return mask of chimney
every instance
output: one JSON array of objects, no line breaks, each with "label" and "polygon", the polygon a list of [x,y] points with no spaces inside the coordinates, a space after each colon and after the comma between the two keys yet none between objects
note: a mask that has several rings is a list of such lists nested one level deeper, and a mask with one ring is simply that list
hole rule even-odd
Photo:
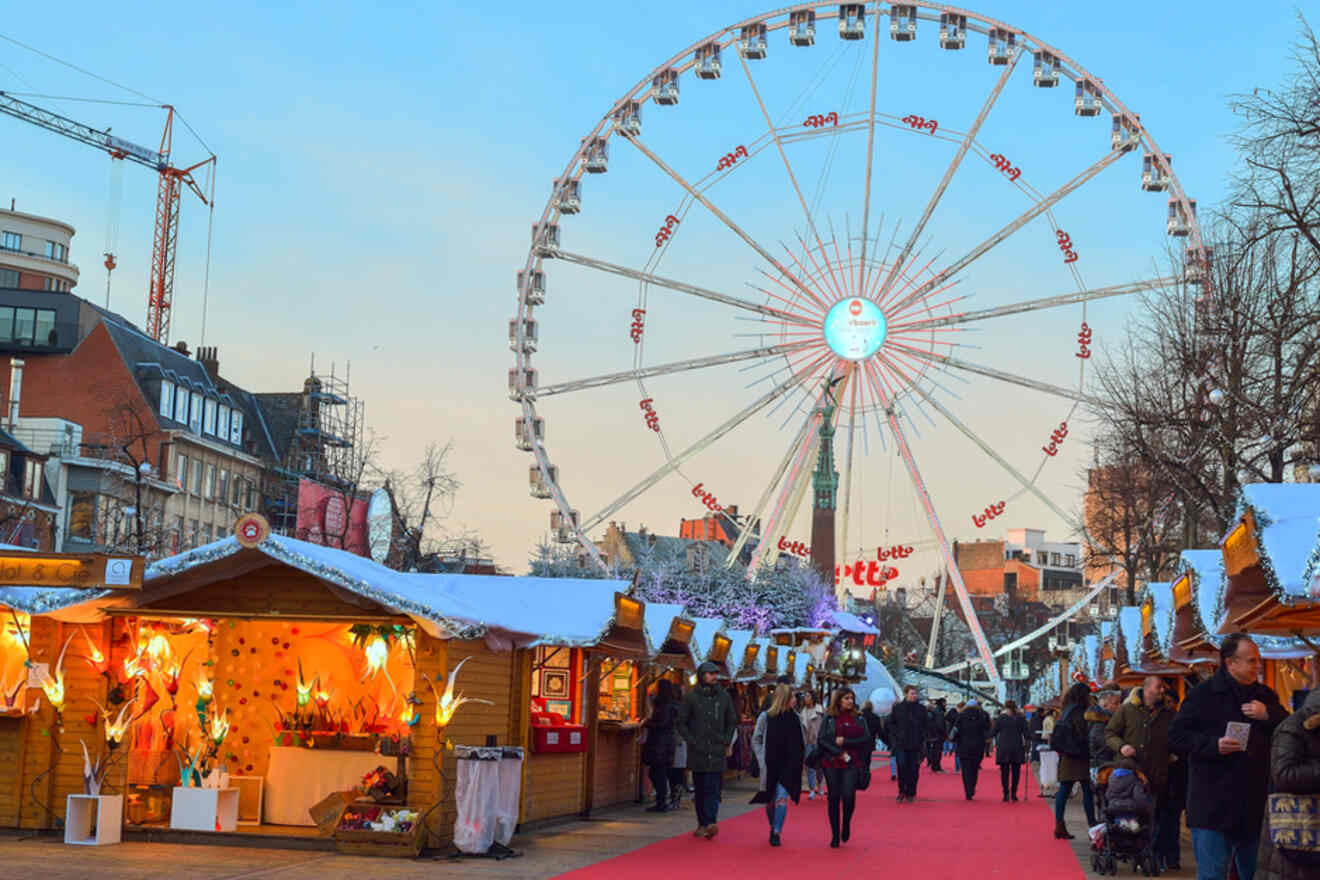
[{"label": "chimney", "polygon": [[174,350],[186,356],[190,356],[190,353],[186,341],[178,340],[173,347]]},{"label": "chimney", "polygon": [[24,362],[21,358],[13,357],[9,360],[11,371],[7,423],[7,429],[12,432],[16,426],[20,408],[22,380]]},{"label": "chimney", "polygon": [[218,383],[219,379],[218,366],[218,351],[215,346],[207,347],[202,345],[198,350],[196,358],[213,381]]}]

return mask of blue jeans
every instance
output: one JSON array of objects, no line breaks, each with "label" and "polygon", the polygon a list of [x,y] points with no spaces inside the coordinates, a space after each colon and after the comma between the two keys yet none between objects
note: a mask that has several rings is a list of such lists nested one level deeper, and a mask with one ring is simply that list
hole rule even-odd
[{"label": "blue jeans", "polygon": [[721,795],[722,775],[721,771],[709,772],[701,772],[693,771],[694,801],[698,826],[716,825]]},{"label": "blue jeans", "polygon": [[777,784],[775,793],[771,802],[766,804],[766,814],[772,832],[777,834],[781,832],[785,823],[789,800],[789,794],[782,784]]},{"label": "blue jeans", "polygon": [[897,777],[898,760],[895,753],[891,752],[891,755],[889,761],[890,773],[892,779]]},{"label": "blue jeans", "polygon": [[1259,832],[1253,835],[1233,836],[1209,829],[1191,828],[1197,868],[1197,880],[1226,880],[1230,860],[1235,861],[1239,880],[1253,880],[1256,867],[1259,841]]},{"label": "blue jeans", "polygon": [[1087,779],[1078,781],[1064,781],[1059,783],[1059,787],[1055,797],[1055,817],[1058,822],[1063,822],[1066,805],[1071,795],[1074,783],[1081,786],[1083,805],[1089,825],[1093,826],[1097,823],[1093,799],[1093,793],[1090,781]]},{"label": "blue jeans", "polygon": [[807,788],[811,791],[816,791],[818,787],[818,782],[823,784],[823,778],[819,776],[816,768],[812,767],[806,767]]}]

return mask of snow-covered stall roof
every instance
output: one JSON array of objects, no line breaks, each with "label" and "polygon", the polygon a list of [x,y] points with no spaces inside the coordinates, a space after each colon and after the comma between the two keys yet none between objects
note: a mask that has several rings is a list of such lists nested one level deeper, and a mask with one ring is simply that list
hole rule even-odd
[{"label": "snow-covered stall roof", "polygon": [[730,645],[727,662],[731,676],[735,680],[739,680],[738,673],[741,668],[747,648],[755,636],[754,630],[728,630],[727,634],[730,639]]},{"label": "snow-covered stall roof", "polygon": [[1120,607],[1117,621],[1119,634],[1122,641],[1128,664],[1130,668],[1139,668],[1142,663],[1144,651],[1143,649],[1141,611],[1139,607],[1131,606]]},{"label": "snow-covered stall roof", "polygon": [[1073,673],[1082,673],[1088,678],[1092,677],[1093,656],[1087,651],[1085,638],[1074,644],[1070,658],[1070,668]]},{"label": "snow-covered stall roof", "polygon": [[1171,582],[1152,582],[1147,585],[1147,592],[1151,599],[1153,611],[1152,622],[1156,642],[1163,657],[1169,658],[1172,646],[1174,604]]},{"label": "snow-covered stall roof", "polygon": [[1180,553],[1179,574],[1187,573],[1191,581],[1193,604],[1201,629],[1202,637],[1213,644],[1218,644],[1217,632],[1222,622],[1222,600],[1224,588],[1224,563],[1222,550],[1217,549],[1185,550]]},{"label": "snow-covered stall roof", "polygon": [[661,651],[674,619],[684,616],[684,606],[680,604],[664,604],[648,603],[643,611],[644,633],[649,658],[655,658]]},{"label": "snow-covered stall roof", "polygon": [[170,581],[193,570],[246,552],[250,558],[240,569],[253,570],[267,564],[263,556],[315,576],[327,584],[411,617],[439,634],[472,637],[492,628],[538,644],[585,646],[597,643],[615,622],[614,594],[628,590],[629,582],[621,580],[401,573],[356,554],[272,534],[254,549],[243,548],[232,536],[153,563],[147,568],[141,592],[9,589],[27,592],[0,595],[0,599],[30,613],[88,614],[94,619],[106,604],[138,606],[197,586],[193,583],[178,587]]},{"label": "snow-covered stall roof", "polygon": [[744,676],[744,680],[754,681],[764,676],[766,672],[766,658],[768,647],[774,644],[771,639],[764,637],[756,637],[752,641],[759,646],[753,665],[747,676]]},{"label": "snow-covered stall roof", "polygon": [[[807,653],[800,651],[795,654],[794,661],[794,667],[791,673],[793,677],[794,682],[800,685],[806,684],[808,676],[807,671],[807,666],[813,663],[813,658]],[[863,696],[858,699],[864,699]]]},{"label": "snow-covered stall roof", "polygon": [[1311,600],[1310,587],[1320,559],[1320,483],[1262,483],[1243,486],[1239,497],[1237,513],[1239,520],[1249,506],[1254,511],[1258,539],[1266,571],[1272,573],[1274,582],[1269,585],[1280,593],[1280,599]]},{"label": "snow-covered stall roof", "polygon": [[1087,661],[1087,666],[1088,672],[1092,678],[1098,678],[1100,667],[1100,648],[1101,644],[1098,635],[1093,634],[1089,634],[1083,637],[1082,641]]},{"label": "snow-covered stall roof", "polygon": [[692,619],[695,625],[690,644],[694,658],[699,664],[706,661],[714,645],[715,635],[725,631],[725,621],[720,618],[694,617]]},{"label": "snow-covered stall roof", "polygon": [[840,629],[847,632],[868,635],[881,635],[880,631],[875,627],[852,613],[836,609],[832,614],[833,623]]}]

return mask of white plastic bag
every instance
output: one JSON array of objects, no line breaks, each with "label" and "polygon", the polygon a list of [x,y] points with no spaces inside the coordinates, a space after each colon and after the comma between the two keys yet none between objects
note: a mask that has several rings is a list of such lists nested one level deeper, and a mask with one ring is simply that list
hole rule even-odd
[{"label": "white plastic bag", "polygon": [[[455,793],[457,810],[454,828],[454,844],[462,852],[470,854],[485,854],[495,841],[497,819],[500,805],[500,772],[501,758],[500,749],[458,747],[459,754],[456,789]],[[483,752],[494,752],[492,757],[476,757]]]},{"label": "white plastic bag", "polygon": [[1058,753],[1050,749],[1043,749],[1039,752],[1040,774],[1040,786],[1043,793],[1058,784],[1058,777],[1059,757]]},{"label": "white plastic bag", "polygon": [[523,755],[521,749],[505,748],[499,766],[499,804],[496,822],[495,839],[498,843],[507,846],[512,838],[517,824],[521,791]]}]

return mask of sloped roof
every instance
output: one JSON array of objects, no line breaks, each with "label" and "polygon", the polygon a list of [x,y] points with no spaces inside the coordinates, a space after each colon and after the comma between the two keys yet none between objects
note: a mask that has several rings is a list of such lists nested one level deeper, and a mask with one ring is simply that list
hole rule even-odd
[{"label": "sloped roof", "polygon": [[689,549],[700,548],[706,555],[706,559],[713,564],[723,564],[727,558],[728,550],[724,545],[717,541],[690,539],[629,531],[621,531],[624,542],[634,559],[640,559],[648,553],[657,553],[668,556],[685,557]]},{"label": "sloped roof", "polygon": [[836,610],[831,615],[834,624],[841,630],[852,633],[875,635],[881,635],[880,631],[872,625],[867,623],[858,616],[846,611]]},{"label": "sloped roof", "polygon": [[737,681],[737,676],[742,664],[747,647],[752,641],[755,635],[754,630],[728,630],[726,634],[730,639],[730,647],[728,657],[728,666],[731,674]]},{"label": "sloped roof", "polygon": [[644,625],[644,636],[646,641],[648,656],[652,658],[658,655],[661,651],[674,619],[684,616],[684,606],[680,604],[667,604],[647,603],[643,611]]},{"label": "sloped roof", "polygon": [[725,623],[723,619],[719,618],[693,617],[695,627],[691,638],[690,645],[695,660],[700,663],[705,661],[714,645],[715,634],[725,632]]},{"label": "sloped roof", "polygon": [[1193,603],[1203,636],[1212,643],[1218,644],[1220,638],[1216,635],[1222,620],[1222,598],[1224,587],[1224,563],[1222,551],[1218,549],[1185,550],[1180,554],[1179,573],[1189,573],[1193,594]]},{"label": "sloped roof", "polygon": [[1306,483],[1266,483],[1243,485],[1238,504],[1238,519],[1249,506],[1255,515],[1261,551],[1267,565],[1272,570],[1283,598],[1313,599],[1310,595],[1311,578],[1316,569],[1317,549],[1320,545],[1320,484]]},{"label": "sloped roof", "polygon": [[1118,624],[1119,636],[1122,640],[1129,668],[1140,668],[1143,658],[1142,630],[1141,613],[1140,608],[1133,606],[1125,606],[1120,608],[1117,620]]},{"label": "sloped roof", "polygon": [[1151,598],[1153,607],[1152,623],[1156,642],[1162,655],[1166,658],[1170,656],[1173,627],[1174,604],[1171,582],[1152,582],[1147,585],[1147,592]]}]

